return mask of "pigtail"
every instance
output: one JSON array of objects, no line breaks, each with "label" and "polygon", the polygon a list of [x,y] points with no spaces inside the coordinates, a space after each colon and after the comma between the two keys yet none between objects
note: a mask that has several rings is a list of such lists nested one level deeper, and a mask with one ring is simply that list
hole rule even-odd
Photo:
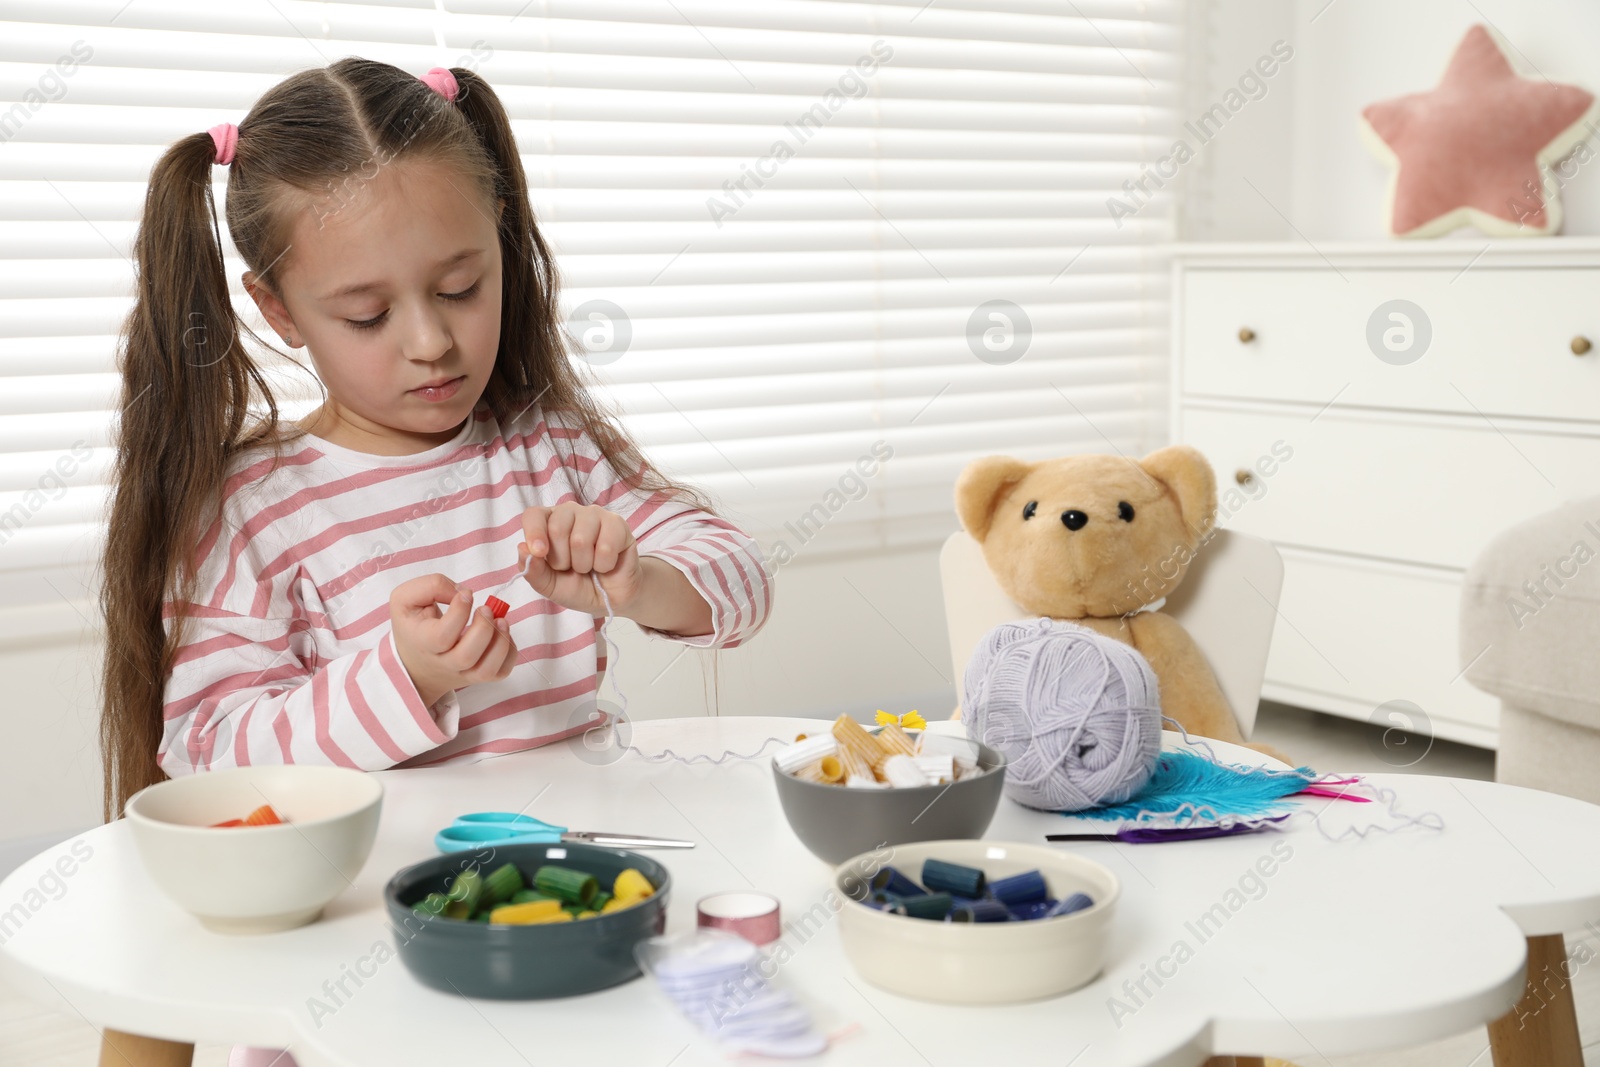
[{"label": "pigtail", "polygon": [[105,761],[104,808],[107,820],[116,819],[130,794],[165,777],[155,761],[162,741],[165,680],[179,637],[177,617],[170,640],[162,622],[162,606],[170,591],[181,604],[192,596],[198,562],[193,555],[197,533],[220,517],[220,495],[228,464],[246,420],[253,383],[265,399],[270,426],[277,421],[276,404],[242,345],[242,327],[229,295],[211,182],[215,146],[209,133],[197,133],[175,142],[153,167],[134,247],[136,301],[124,324],[118,361],[123,383],[114,438],[116,451],[100,599],[105,625],[101,743]]}]

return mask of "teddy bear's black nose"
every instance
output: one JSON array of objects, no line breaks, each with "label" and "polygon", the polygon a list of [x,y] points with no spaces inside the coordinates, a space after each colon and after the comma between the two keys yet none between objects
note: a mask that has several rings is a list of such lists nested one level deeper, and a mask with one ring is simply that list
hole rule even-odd
[{"label": "teddy bear's black nose", "polygon": [[1086,513],[1076,509],[1062,512],[1061,520],[1068,529],[1075,531],[1083,528],[1088,523],[1088,517]]}]

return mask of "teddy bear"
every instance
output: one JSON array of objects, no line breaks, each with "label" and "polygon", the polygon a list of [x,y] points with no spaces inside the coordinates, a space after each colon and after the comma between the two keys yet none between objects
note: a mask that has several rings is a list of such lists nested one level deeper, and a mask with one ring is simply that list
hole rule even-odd
[{"label": "teddy bear", "polygon": [[1178,621],[1156,609],[1181,582],[1194,555],[1213,530],[1217,507],[1216,477],[1203,455],[1192,447],[1173,444],[1137,460],[1117,455],[1083,454],[1030,462],[1006,456],[988,456],[969,463],[956,480],[955,505],[962,527],[980,545],[990,571],[1010,598],[1029,613],[1075,622],[1133,646],[1146,658],[1158,679],[1162,713],[1181,723],[1188,733],[1248,747],[1295,765],[1270,745],[1244,743],[1237,721],[1205,657]]}]

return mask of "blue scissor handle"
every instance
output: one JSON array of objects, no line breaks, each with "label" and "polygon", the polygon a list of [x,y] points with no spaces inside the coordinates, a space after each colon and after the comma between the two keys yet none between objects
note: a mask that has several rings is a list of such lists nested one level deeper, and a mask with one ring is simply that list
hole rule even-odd
[{"label": "blue scissor handle", "polygon": [[552,843],[560,841],[567,828],[547,823],[530,816],[511,813],[481,812],[459,816],[453,824],[436,833],[435,843],[440,852],[456,852],[486,846],[519,843]]}]

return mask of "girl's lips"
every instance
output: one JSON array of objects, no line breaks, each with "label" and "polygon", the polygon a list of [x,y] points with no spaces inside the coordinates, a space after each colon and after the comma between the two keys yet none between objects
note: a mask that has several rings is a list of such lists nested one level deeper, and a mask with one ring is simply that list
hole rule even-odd
[{"label": "girl's lips", "polygon": [[456,393],[465,376],[459,376],[438,386],[420,388],[410,391],[424,400],[436,402],[447,400]]}]

